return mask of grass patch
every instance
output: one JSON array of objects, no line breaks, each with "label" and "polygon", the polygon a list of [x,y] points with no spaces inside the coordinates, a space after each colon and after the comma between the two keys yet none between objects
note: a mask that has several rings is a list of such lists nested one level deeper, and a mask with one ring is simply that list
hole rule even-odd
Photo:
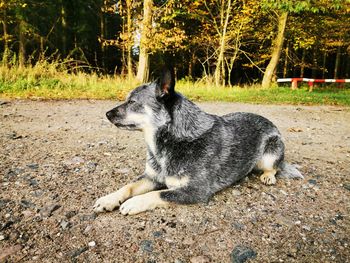
[{"label": "grass patch", "polygon": [[[0,66],[0,98],[7,98],[32,99],[113,99],[124,100],[129,91],[138,85],[136,80],[128,80],[124,78],[111,76],[100,76],[95,73],[89,74],[83,72],[69,73],[57,63],[50,64],[42,62],[30,67],[21,68],[15,67]],[[324,105],[335,105],[350,106],[350,88],[339,88],[335,86],[315,87],[314,92],[309,92],[305,86],[293,91],[286,87],[279,87],[275,86],[268,89],[263,89],[258,86],[236,87],[216,87],[205,82],[192,82],[185,80],[181,80],[177,82],[176,89],[183,94],[192,100],[197,101],[218,101],[265,104]]]},{"label": "grass patch", "polygon": [[225,87],[217,88],[207,85],[198,85],[197,83],[185,82],[180,81],[177,85],[178,90],[191,99],[198,101],[214,101],[237,102],[247,103],[270,104],[317,105],[335,105],[350,106],[350,88],[345,88],[341,89],[335,86],[331,86],[319,88],[315,88],[313,92],[309,92],[307,87],[305,86],[293,91],[288,87],[282,87],[274,86],[268,89],[263,89],[258,86],[244,87]]}]

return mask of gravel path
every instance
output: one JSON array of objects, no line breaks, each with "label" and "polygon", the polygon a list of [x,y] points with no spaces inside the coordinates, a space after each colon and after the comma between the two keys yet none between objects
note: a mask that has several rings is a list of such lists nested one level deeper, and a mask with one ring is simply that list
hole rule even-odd
[{"label": "gravel path", "polygon": [[278,180],[277,185],[270,187],[261,184],[257,176],[252,175],[247,179],[218,194],[207,204],[171,207],[128,217],[123,216],[117,211],[96,215],[92,211],[92,205],[97,198],[122,186],[143,172],[145,160],[145,147],[141,132],[130,132],[117,129],[105,119],[104,114],[116,103],[111,101],[18,101],[0,102],[0,262],[134,262],[243,262],[248,259],[254,262],[350,262],[350,222],[349,218],[350,204],[350,108],[249,105],[228,103],[200,103],[201,108],[219,115],[234,111],[246,111],[260,114],[270,119],[278,126],[286,141],[286,159],[300,166],[306,180]]}]

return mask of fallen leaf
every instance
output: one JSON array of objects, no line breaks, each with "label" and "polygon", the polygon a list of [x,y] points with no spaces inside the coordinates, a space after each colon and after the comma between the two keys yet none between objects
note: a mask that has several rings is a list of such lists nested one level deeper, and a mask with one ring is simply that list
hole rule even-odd
[{"label": "fallen leaf", "polygon": [[303,130],[301,128],[297,127],[290,127],[292,128],[288,128],[287,131],[290,132],[303,132]]}]

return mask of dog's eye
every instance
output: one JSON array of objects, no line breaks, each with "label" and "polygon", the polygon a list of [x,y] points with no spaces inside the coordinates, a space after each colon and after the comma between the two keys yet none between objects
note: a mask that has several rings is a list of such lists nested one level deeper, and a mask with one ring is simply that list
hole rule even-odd
[{"label": "dog's eye", "polygon": [[128,104],[129,102],[129,104],[133,104],[137,101],[133,100],[129,100]]}]

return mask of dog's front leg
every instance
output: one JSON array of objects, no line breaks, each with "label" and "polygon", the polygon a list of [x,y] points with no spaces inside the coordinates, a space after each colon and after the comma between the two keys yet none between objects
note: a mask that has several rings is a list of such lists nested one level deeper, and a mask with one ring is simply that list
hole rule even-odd
[{"label": "dog's front leg", "polygon": [[96,213],[107,211],[111,211],[118,207],[126,200],[134,196],[143,194],[156,189],[156,184],[150,179],[146,177],[142,177],[137,181],[126,185],[117,191],[102,197],[97,200],[93,208]]},{"label": "dog's front leg", "polygon": [[171,204],[191,204],[208,201],[210,195],[204,191],[195,187],[191,187],[187,186],[174,189],[155,191],[133,197],[123,203],[120,207],[120,212],[124,215],[132,215],[140,213],[145,211],[154,209],[158,207],[163,207],[167,206]]},{"label": "dog's front leg", "polygon": [[124,202],[120,207],[120,212],[124,215],[132,215],[140,213],[145,211],[154,209],[158,207],[163,207],[168,205],[169,203],[166,201],[161,199],[160,194],[163,191],[169,191],[167,190],[161,190],[159,191],[154,191],[133,197]]}]

